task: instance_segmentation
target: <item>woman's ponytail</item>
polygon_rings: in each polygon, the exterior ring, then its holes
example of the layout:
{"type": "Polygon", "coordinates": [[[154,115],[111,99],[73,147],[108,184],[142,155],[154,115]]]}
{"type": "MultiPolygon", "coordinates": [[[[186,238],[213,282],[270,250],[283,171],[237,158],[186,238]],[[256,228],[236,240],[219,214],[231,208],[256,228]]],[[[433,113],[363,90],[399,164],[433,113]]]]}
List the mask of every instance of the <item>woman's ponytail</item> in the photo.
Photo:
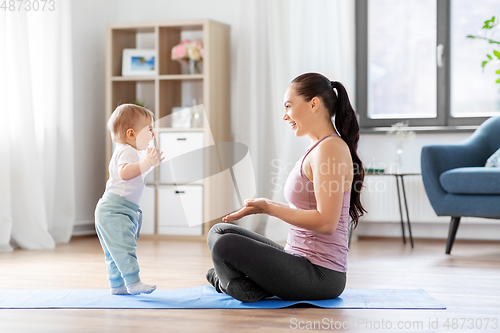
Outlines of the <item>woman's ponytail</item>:
{"type": "Polygon", "coordinates": [[[331,87],[337,91],[337,98],[334,104],[335,114],[335,126],[342,138],[348,146],[352,157],[354,173],[353,181],[351,190],[350,211],[350,215],[355,228],[357,225],[358,219],[366,211],[362,205],[360,199],[360,191],[361,191],[364,178],[364,168],[362,162],[357,154],[358,143],[359,139],[359,127],[355,112],[351,105],[346,89],[339,81],[331,81],[331,87]]]}
{"type": "Polygon", "coordinates": [[[297,94],[303,97],[306,101],[310,101],[314,97],[319,97],[325,105],[329,112],[330,118],[335,118],[335,126],[341,137],[345,141],[349,148],[353,164],[354,174],[351,190],[350,207],[349,213],[353,224],[356,229],[359,217],[363,215],[366,211],[362,205],[360,199],[360,193],[363,186],[364,176],[364,170],[362,162],[357,154],[357,150],[359,138],[359,127],[355,112],[352,107],[345,88],[339,81],[331,81],[321,74],[315,73],[307,73],[299,76],[291,82],[296,88],[297,94]]]}

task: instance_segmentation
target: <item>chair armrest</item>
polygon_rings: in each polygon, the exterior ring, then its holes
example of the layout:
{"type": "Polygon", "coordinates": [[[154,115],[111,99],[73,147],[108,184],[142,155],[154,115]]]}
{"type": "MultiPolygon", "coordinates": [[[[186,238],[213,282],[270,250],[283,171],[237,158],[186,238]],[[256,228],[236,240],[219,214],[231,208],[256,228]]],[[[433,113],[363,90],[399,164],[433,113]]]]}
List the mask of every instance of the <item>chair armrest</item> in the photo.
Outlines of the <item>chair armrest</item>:
{"type": "Polygon", "coordinates": [[[461,143],[449,144],[428,145],[423,147],[421,153],[421,168],[422,178],[427,195],[437,215],[440,215],[442,200],[447,193],[440,184],[440,175],[444,172],[453,169],[463,167],[469,167],[484,166],[485,159],[484,154],[484,150],[487,145],[488,138],[483,135],[473,135],[461,143]]]}

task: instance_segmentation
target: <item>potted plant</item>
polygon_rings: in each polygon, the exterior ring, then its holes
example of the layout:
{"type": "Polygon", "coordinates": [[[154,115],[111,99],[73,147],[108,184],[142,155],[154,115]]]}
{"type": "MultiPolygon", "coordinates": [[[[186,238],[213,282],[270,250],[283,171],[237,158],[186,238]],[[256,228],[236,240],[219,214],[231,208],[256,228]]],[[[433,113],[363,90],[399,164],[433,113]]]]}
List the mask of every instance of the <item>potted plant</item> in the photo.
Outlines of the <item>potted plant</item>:
{"type": "MultiPolygon", "coordinates": [[[[497,38],[494,34],[500,30],[500,23],[497,21],[495,21],[495,15],[490,19],[485,21],[483,28],[482,26],[483,35],[468,35],[467,38],[474,39],[479,39],[484,40],[491,44],[498,46],[500,45],[500,40],[498,36],[497,38]]],[[[496,50],[493,50],[492,54],[486,54],[487,60],[482,61],[483,72],[485,67],[489,63],[495,63],[499,69],[495,72],[500,75],[500,66],[498,65],[500,61],[500,51],[496,50]]],[[[500,78],[496,79],[496,83],[500,83],[500,78]]]]}
{"type": "Polygon", "coordinates": [[[404,140],[408,138],[409,139],[413,139],[416,135],[415,131],[411,130],[409,126],[409,121],[399,122],[392,125],[387,134],[396,137],[396,154],[395,163],[396,170],[394,171],[400,172],[402,171],[403,145],[404,140]]]}

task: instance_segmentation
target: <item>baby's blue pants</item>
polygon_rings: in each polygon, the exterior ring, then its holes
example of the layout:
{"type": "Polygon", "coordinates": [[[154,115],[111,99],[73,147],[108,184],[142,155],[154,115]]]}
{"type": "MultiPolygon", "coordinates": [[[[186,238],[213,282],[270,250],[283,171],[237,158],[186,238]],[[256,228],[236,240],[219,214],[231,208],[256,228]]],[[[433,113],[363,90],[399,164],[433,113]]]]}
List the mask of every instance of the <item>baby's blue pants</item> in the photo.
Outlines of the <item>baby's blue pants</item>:
{"type": "Polygon", "coordinates": [[[114,288],[135,283],[140,281],[139,274],[139,268],[136,255],[137,244],[136,241],[136,232],[139,239],[142,220],[142,213],[138,205],[122,197],[111,193],[105,192],[103,196],[99,201],[96,207],[95,214],[95,219],[96,231],[105,254],[105,260],[110,286],[114,288]]]}

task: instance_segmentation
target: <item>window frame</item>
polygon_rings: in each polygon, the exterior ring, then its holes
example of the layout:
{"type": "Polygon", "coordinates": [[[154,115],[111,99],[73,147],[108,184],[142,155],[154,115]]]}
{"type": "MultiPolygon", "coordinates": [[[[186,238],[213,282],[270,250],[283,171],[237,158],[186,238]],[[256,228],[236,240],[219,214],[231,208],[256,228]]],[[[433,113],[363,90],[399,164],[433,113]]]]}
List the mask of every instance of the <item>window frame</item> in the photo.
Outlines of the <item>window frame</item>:
{"type": "Polygon", "coordinates": [[[450,72],[451,52],[449,52],[451,45],[451,0],[436,0],[437,6],[437,20],[436,41],[437,45],[443,45],[444,49],[441,67],[436,66],[436,90],[436,109],[437,113],[435,118],[395,118],[373,119],[368,117],[367,103],[368,101],[368,0],[355,0],[355,17],[356,23],[355,27],[356,45],[356,106],[360,127],[367,129],[377,127],[388,127],[397,122],[408,121],[409,126],[442,127],[479,125],[490,117],[453,117],[451,113],[451,77],[450,72]]]}

